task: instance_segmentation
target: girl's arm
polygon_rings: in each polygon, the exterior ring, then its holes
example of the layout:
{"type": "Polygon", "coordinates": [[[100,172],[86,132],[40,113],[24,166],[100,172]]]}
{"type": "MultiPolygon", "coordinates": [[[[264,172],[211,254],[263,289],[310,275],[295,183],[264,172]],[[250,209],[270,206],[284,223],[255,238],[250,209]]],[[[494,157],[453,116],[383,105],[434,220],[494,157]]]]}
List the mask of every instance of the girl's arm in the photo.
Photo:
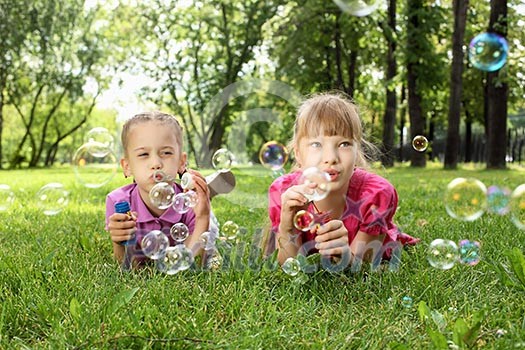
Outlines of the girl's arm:
{"type": "Polygon", "coordinates": [[[192,174],[192,178],[195,185],[194,189],[198,196],[198,204],[194,207],[195,217],[195,224],[193,232],[188,238],[185,243],[188,248],[192,249],[194,256],[200,255],[202,253],[204,245],[201,239],[201,234],[209,230],[210,216],[211,206],[209,198],[209,191],[208,186],[203,176],[199,172],[189,169],[187,170],[192,174]]]}

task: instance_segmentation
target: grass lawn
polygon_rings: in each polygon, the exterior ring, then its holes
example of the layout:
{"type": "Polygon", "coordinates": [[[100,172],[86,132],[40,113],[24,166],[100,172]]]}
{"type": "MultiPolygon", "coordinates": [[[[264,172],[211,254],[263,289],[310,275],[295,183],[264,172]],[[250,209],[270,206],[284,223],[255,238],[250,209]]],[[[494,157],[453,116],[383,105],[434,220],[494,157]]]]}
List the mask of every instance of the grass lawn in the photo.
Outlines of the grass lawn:
{"type": "Polygon", "coordinates": [[[525,170],[491,171],[464,168],[456,171],[446,171],[432,165],[425,169],[414,169],[404,166],[378,171],[396,186],[400,200],[396,221],[403,231],[421,239],[421,243],[412,249],[403,251],[398,271],[370,272],[369,267],[357,272],[334,274],[323,271],[307,275],[307,282],[290,277],[280,269],[262,268],[259,260],[252,257],[259,252],[252,247],[253,234],[266,225],[266,190],[273,178],[267,171],[255,168],[235,168],[238,186],[233,193],[214,199],[213,206],[220,223],[230,220],[245,228],[237,246],[232,247],[237,259],[234,267],[214,272],[187,271],[170,276],[148,269],[125,274],[113,260],[111,243],[104,229],[105,195],[115,187],[130,182],[119,175],[109,184],[97,189],[87,189],[76,183],[71,169],[0,171],[0,184],[9,184],[17,198],[8,210],[0,213],[0,348],[94,349],[153,348],[280,348],[421,349],[457,348],[525,349],[525,258],[525,232],[516,228],[508,217],[487,213],[474,222],[459,221],[447,216],[442,198],[446,185],[456,177],[475,177],[488,186],[495,184],[512,189],[525,182],[525,170]],[[426,247],[435,238],[476,240],[482,244],[482,260],[475,266],[459,264],[446,271],[432,268],[426,260],[426,247]],[[61,182],[70,192],[69,204],[65,210],[54,216],[42,215],[34,195],[41,186],[50,182],[61,182]]]}

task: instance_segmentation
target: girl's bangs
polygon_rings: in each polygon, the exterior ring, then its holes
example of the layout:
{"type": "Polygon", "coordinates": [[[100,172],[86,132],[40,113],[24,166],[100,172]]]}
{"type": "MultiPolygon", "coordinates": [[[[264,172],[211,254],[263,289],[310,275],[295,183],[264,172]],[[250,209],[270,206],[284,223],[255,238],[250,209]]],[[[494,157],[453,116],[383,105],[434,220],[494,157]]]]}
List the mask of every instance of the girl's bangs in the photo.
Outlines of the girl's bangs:
{"type": "Polygon", "coordinates": [[[298,129],[304,131],[306,137],[315,137],[320,135],[327,136],[343,136],[352,139],[356,139],[355,131],[357,131],[357,129],[353,122],[356,118],[350,116],[348,111],[346,111],[341,108],[334,108],[328,104],[322,104],[324,105],[314,107],[309,111],[305,111],[302,116],[301,125],[298,129]]]}

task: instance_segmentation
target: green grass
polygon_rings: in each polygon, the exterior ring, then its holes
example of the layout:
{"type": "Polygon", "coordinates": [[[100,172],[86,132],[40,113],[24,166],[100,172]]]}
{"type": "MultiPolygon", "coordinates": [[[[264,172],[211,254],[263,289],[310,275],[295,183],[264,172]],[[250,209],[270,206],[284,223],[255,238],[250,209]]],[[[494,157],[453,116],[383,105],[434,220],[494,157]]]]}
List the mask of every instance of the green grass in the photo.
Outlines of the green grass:
{"type": "Polygon", "coordinates": [[[525,252],[525,233],[515,227],[507,217],[486,214],[474,222],[460,222],[446,215],[442,198],[446,184],[455,177],[476,177],[487,185],[498,184],[513,188],[525,181],[525,171],[490,171],[475,169],[448,171],[432,166],[426,169],[414,169],[404,166],[379,172],[396,186],[400,199],[396,220],[403,231],[420,238],[422,242],[413,249],[404,251],[400,268],[394,272],[369,273],[368,269],[355,273],[332,274],[324,272],[308,275],[308,283],[302,284],[282,272],[259,269],[258,259],[249,267],[247,263],[253,232],[267,224],[266,209],[266,190],[273,179],[268,172],[255,168],[233,168],[238,184],[234,193],[214,199],[213,206],[220,223],[231,219],[246,229],[239,245],[246,249],[237,267],[214,272],[187,271],[171,276],[147,269],[124,274],[112,258],[111,242],[104,228],[105,195],[112,189],[128,182],[120,176],[100,189],[86,189],[77,184],[70,169],[31,170],[0,172],[0,183],[10,184],[17,198],[9,210],[0,214],[0,348],[119,348],[272,348],[431,349],[452,346],[495,349],[525,348],[525,279],[519,280],[525,269],[525,259],[520,271],[519,252],[525,252]],[[476,266],[457,265],[447,271],[433,269],[426,260],[425,248],[435,238],[478,240],[482,245],[483,260],[476,266]],[[60,182],[71,191],[69,206],[58,215],[47,217],[38,210],[34,196],[40,187],[49,182],[60,182]],[[412,307],[405,307],[402,303],[404,296],[412,297],[412,307]],[[512,248],[517,248],[513,256],[506,253],[512,248]]]}

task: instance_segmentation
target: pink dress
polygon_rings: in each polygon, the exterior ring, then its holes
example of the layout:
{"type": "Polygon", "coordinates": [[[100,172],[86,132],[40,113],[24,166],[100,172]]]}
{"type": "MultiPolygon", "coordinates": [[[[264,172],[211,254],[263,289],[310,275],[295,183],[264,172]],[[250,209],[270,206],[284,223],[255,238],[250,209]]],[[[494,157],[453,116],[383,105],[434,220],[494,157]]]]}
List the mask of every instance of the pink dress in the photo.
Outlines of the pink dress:
{"type": "MultiPolygon", "coordinates": [[[[398,242],[404,245],[415,245],[419,240],[401,232],[392,220],[398,204],[398,195],[393,185],[380,176],[359,168],[356,168],[350,180],[344,212],[340,219],[348,231],[349,242],[351,243],[359,231],[375,236],[384,234],[385,238],[383,242],[384,252],[383,257],[389,258],[391,251],[390,247],[396,246],[391,242],[398,242]]],[[[272,231],[266,252],[271,253],[275,246],[275,235],[278,231],[280,222],[281,202],[281,195],[290,187],[297,184],[301,174],[300,170],[277,178],[269,188],[269,216],[271,221],[272,231]]],[[[313,243],[307,245],[314,240],[315,233],[297,231],[301,236],[303,245],[309,246],[308,253],[318,252],[313,247],[313,243]]],[[[315,208],[310,204],[308,211],[315,212],[315,208]]]]}

